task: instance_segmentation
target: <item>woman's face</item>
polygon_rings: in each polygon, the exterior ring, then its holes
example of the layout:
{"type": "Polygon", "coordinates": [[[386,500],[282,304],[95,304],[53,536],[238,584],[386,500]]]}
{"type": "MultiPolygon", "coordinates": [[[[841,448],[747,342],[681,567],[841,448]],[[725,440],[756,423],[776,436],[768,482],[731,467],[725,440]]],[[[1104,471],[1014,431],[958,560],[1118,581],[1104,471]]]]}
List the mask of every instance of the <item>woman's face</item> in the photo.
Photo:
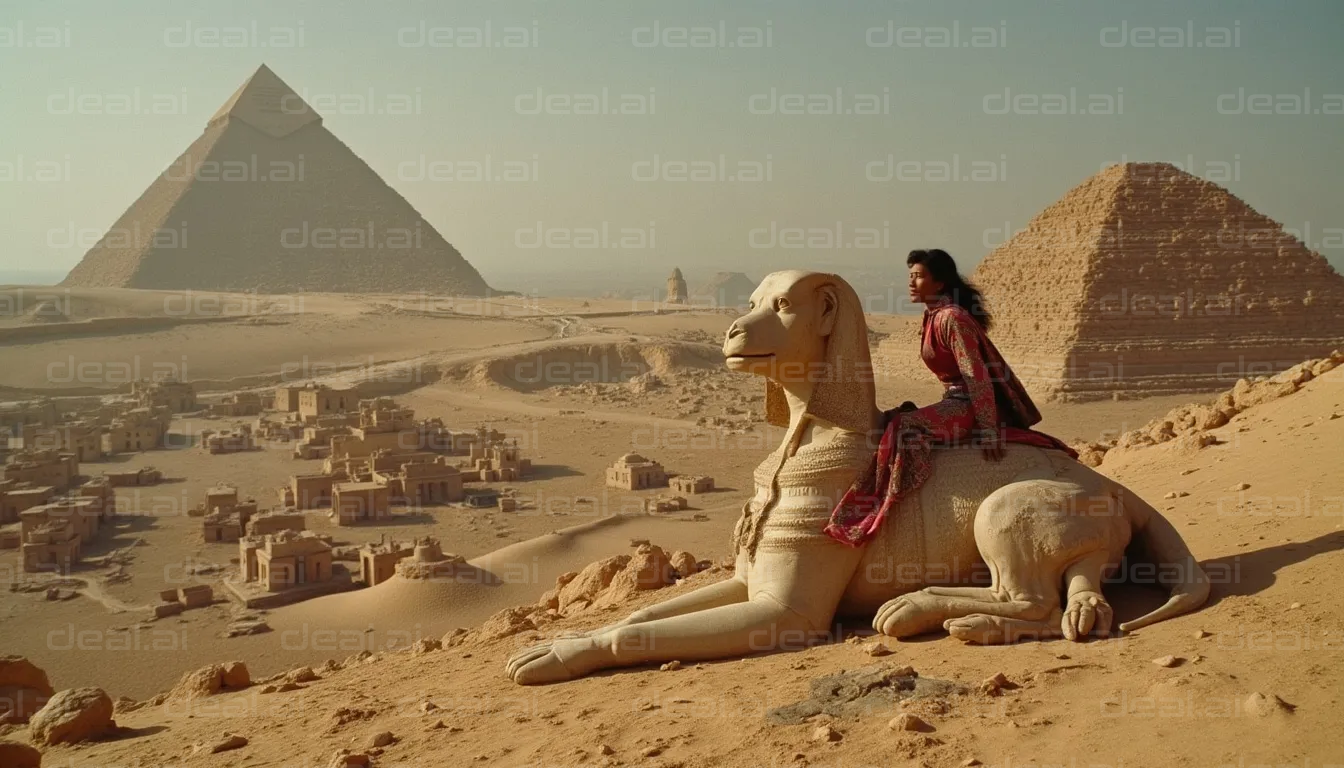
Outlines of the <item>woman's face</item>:
{"type": "Polygon", "coordinates": [[[925,303],[942,292],[944,287],[942,283],[934,280],[924,265],[920,264],[910,266],[909,277],[909,296],[912,302],[919,303],[925,303]]]}

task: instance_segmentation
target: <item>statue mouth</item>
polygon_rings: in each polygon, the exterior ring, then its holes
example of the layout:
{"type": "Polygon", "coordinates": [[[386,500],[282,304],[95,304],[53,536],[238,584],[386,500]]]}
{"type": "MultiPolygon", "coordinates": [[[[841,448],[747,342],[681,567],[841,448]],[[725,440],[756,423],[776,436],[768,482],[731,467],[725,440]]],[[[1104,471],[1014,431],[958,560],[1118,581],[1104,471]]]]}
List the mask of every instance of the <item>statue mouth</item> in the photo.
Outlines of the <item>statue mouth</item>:
{"type": "Polygon", "coordinates": [[[764,359],[771,358],[775,356],[773,353],[761,354],[744,354],[736,353],[724,356],[726,360],[743,359],[764,359]]]}

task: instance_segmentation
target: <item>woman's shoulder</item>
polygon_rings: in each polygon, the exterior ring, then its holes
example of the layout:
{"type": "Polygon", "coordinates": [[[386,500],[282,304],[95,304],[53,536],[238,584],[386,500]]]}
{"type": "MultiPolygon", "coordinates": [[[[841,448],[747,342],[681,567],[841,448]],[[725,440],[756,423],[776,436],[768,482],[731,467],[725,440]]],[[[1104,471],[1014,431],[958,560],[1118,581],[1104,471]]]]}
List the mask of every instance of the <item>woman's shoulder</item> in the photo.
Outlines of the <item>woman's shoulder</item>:
{"type": "Polygon", "coordinates": [[[979,328],[979,324],[972,313],[965,308],[957,304],[951,302],[930,309],[932,323],[940,329],[949,330],[960,328],[975,330],[979,328]]]}

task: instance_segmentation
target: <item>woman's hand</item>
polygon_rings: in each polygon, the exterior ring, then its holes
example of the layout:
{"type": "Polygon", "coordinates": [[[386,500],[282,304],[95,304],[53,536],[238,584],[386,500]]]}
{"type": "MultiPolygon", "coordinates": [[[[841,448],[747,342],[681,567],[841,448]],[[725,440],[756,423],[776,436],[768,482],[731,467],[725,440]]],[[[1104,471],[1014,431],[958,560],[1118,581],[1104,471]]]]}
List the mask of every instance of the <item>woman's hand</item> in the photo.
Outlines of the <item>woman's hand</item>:
{"type": "Polygon", "coordinates": [[[984,457],[987,461],[996,462],[1002,460],[1005,455],[1005,450],[1001,442],[985,446],[982,451],[984,457]]]}

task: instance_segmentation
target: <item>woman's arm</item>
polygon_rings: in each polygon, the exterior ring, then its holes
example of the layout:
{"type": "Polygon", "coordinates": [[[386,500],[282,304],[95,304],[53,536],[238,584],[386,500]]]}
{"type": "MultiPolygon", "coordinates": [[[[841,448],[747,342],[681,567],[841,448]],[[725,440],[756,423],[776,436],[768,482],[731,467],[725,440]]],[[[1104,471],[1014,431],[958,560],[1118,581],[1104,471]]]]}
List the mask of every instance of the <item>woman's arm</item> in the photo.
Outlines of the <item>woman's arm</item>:
{"type": "Polygon", "coordinates": [[[979,445],[985,449],[987,457],[996,458],[1002,455],[1002,448],[998,410],[991,374],[980,353],[979,330],[973,319],[964,313],[955,311],[944,311],[939,313],[940,328],[944,343],[952,351],[969,396],[979,445]]]}

